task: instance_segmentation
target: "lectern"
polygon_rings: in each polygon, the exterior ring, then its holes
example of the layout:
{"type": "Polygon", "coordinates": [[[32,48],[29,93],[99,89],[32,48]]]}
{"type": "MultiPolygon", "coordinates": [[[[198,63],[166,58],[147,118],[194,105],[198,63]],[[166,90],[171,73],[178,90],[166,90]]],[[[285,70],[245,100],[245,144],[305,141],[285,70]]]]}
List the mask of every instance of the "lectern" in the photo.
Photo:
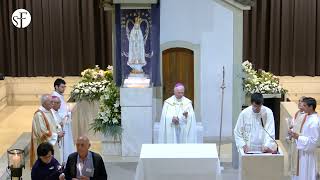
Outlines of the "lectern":
{"type": "Polygon", "coordinates": [[[239,166],[239,179],[242,180],[283,180],[284,178],[284,156],[283,152],[279,146],[279,154],[264,153],[260,154],[245,154],[243,150],[241,149],[239,153],[239,159],[240,157],[239,166]]]}

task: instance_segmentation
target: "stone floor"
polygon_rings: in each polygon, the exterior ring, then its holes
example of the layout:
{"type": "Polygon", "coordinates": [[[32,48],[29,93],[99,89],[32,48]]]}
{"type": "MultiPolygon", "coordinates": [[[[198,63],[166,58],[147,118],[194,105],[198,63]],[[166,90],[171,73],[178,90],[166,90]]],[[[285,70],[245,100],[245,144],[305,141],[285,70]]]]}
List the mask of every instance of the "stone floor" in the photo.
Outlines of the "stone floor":
{"type": "MultiPolygon", "coordinates": [[[[135,172],[137,164],[136,162],[106,162],[105,164],[108,175],[108,180],[133,180],[135,175],[135,172]]],[[[225,169],[225,170],[222,171],[222,180],[237,180],[238,178],[238,170],[233,170],[230,163],[224,163],[223,165],[225,169]]],[[[23,172],[23,175],[22,179],[25,180],[30,180],[30,171],[27,167],[23,172]]]]}

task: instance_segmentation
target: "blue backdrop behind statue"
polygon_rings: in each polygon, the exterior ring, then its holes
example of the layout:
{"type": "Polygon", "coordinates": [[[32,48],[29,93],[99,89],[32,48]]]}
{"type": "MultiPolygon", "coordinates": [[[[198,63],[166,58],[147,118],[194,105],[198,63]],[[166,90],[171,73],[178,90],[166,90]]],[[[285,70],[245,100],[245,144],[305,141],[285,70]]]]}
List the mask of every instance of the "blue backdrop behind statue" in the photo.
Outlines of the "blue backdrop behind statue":
{"type": "Polygon", "coordinates": [[[129,54],[129,41],[130,33],[135,23],[136,17],[141,17],[140,27],[143,36],[144,42],[145,60],[147,64],[143,67],[143,71],[148,75],[152,82],[153,86],[160,86],[160,46],[160,7],[159,3],[157,4],[151,5],[151,9],[121,9],[119,4],[116,5],[116,14],[115,16],[116,30],[116,82],[117,86],[121,86],[123,79],[127,77],[132,69],[127,65],[129,54]]]}

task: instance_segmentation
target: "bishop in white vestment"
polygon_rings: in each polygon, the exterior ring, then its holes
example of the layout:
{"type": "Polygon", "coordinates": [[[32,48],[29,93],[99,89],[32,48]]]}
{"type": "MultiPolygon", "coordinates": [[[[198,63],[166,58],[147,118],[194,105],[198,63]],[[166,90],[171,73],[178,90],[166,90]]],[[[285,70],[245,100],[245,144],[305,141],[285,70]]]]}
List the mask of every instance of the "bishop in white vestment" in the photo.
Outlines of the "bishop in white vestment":
{"type": "Polygon", "coordinates": [[[184,86],[179,82],[174,89],[174,95],[166,100],[165,100],[161,116],[158,143],[166,143],[170,144],[183,143],[197,143],[196,122],[195,116],[192,105],[192,101],[182,95],[184,95],[184,86]]]}
{"type": "Polygon", "coordinates": [[[40,106],[38,110],[35,112],[32,123],[32,132],[31,136],[30,153],[30,167],[32,168],[33,165],[37,158],[37,149],[38,145],[44,142],[48,142],[53,145],[55,151],[54,155],[56,159],[60,159],[60,156],[58,142],[58,138],[62,138],[63,137],[63,133],[59,132],[59,126],[54,119],[53,115],[51,111],[52,105],[52,99],[50,95],[43,95],[41,98],[41,102],[42,106],[40,106]]]}
{"type": "Polygon", "coordinates": [[[68,158],[69,155],[75,151],[73,138],[72,129],[72,124],[71,113],[65,100],[64,99],[63,93],[64,93],[66,87],[66,83],[65,81],[61,79],[57,79],[54,83],[55,90],[52,94],[52,96],[56,96],[60,99],[61,103],[61,105],[58,111],[58,115],[59,113],[61,120],[62,118],[64,135],[63,144],[63,162],[66,162],[68,158]]]}
{"type": "Polygon", "coordinates": [[[289,134],[295,139],[297,150],[298,148],[298,168],[296,174],[292,179],[295,180],[316,180],[318,175],[317,170],[317,155],[316,150],[319,143],[319,132],[320,128],[319,121],[319,115],[315,112],[316,104],[316,99],[307,97],[303,99],[304,112],[308,114],[306,115],[302,123],[300,132],[295,132],[289,129],[289,134]]]}
{"type": "Polygon", "coordinates": [[[245,153],[252,151],[256,151],[273,153],[277,148],[273,139],[275,138],[275,132],[274,119],[272,111],[267,107],[263,106],[263,98],[262,94],[258,93],[254,93],[251,97],[251,105],[243,110],[240,114],[236,125],[234,131],[234,135],[236,143],[238,150],[243,149],[245,153]]]}

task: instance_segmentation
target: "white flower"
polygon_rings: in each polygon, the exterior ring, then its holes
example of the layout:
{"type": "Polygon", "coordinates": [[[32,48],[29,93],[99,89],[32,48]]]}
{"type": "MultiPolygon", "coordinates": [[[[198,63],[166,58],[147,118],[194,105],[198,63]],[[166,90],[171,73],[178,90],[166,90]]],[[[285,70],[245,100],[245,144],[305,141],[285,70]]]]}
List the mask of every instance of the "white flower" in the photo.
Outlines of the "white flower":
{"type": "Polygon", "coordinates": [[[113,124],[118,124],[118,120],[115,118],[112,119],[113,124]]]}
{"type": "Polygon", "coordinates": [[[120,106],[118,99],[114,105],[114,107],[117,107],[115,108],[119,107],[119,104],[120,106]]]}
{"type": "Polygon", "coordinates": [[[80,92],[79,89],[75,89],[74,93],[75,92],[77,94],[80,92]]]}
{"type": "Polygon", "coordinates": [[[106,114],[105,112],[100,112],[100,116],[104,117],[106,114]]]}
{"type": "Polygon", "coordinates": [[[87,94],[91,91],[89,89],[84,89],[85,94],[87,94]]]}
{"type": "Polygon", "coordinates": [[[107,69],[109,70],[113,70],[113,66],[108,65],[107,69]]]}
{"type": "Polygon", "coordinates": [[[97,89],[96,88],[92,88],[92,92],[95,92],[93,93],[97,92],[97,89]]]}
{"type": "Polygon", "coordinates": [[[109,94],[106,94],[105,97],[106,100],[110,99],[109,98],[109,94]]]}

